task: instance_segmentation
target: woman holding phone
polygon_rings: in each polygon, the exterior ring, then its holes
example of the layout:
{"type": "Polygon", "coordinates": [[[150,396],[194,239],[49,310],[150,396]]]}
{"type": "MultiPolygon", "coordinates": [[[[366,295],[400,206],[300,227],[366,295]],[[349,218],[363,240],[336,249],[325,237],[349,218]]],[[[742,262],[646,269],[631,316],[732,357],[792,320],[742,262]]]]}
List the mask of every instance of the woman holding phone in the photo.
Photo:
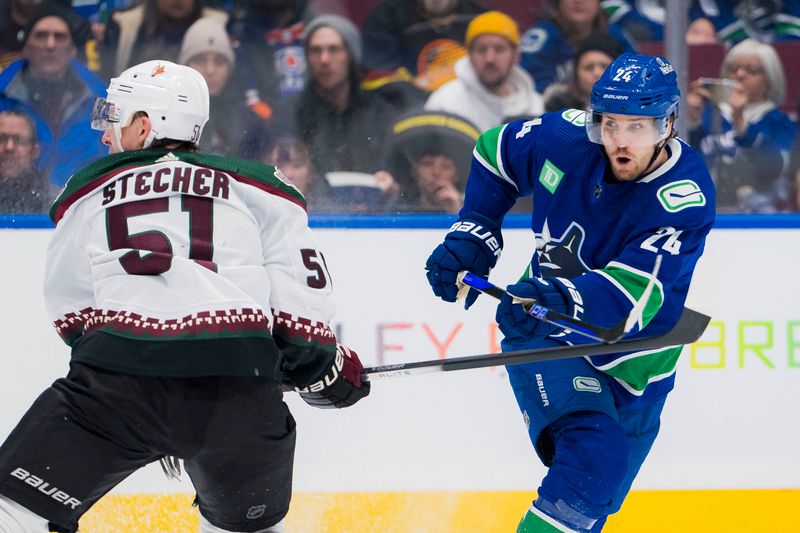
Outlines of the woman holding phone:
{"type": "Polygon", "coordinates": [[[718,211],[772,212],[780,210],[782,200],[776,190],[779,179],[783,177],[788,153],[796,137],[796,126],[788,116],[779,109],[784,102],[785,90],[785,76],[779,57],[770,45],[751,40],[745,40],[733,47],[723,59],[720,78],[700,78],[692,83],[686,100],[689,125],[689,143],[703,152],[715,180],[718,194],[718,211]]]}

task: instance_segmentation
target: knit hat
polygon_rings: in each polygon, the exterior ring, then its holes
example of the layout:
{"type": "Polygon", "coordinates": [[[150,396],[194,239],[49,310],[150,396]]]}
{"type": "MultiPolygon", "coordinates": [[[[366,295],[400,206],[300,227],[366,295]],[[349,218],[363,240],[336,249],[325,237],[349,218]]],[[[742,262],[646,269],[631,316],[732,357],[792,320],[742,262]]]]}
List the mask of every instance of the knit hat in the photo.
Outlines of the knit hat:
{"type": "Polygon", "coordinates": [[[352,55],[354,62],[360,66],[362,58],[362,44],[360,31],[351,21],[344,17],[332,14],[326,14],[316,17],[310,21],[306,27],[303,34],[303,38],[307,46],[311,36],[318,29],[322,27],[329,27],[336,31],[342,38],[352,55]]]}
{"type": "Polygon", "coordinates": [[[202,53],[213,52],[224,56],[233,66],[235,62],[234,54],[230,39],[222,22],[214,18],[206,17],[201,17],[190,26],[184,35],[181,50],[178,57],[178,62],[185,65],[195,56],[202,53]]]}
{"type": "Polygon", "coordinates": [[[91,33],[91,29],[89,23],[77,15],[72,10],[46,0],[34,8],[23,35],[22,45],[26,44],[35,25],[42,19],[48,17],[56,17],[61,19],[66,23],[74,46],[80,50],[85,44],[91,33]]]}
{"type": "Polygon", "coordinates": [[[518,46],[520,42],[519,28],[515,21],[509,16],[499,11],[489,11],[474,17],[468,26],[465,39],[465,46],[469,48],[474,38],[484,34],[497,34],[509,40],[513,45],[518,46]]]}

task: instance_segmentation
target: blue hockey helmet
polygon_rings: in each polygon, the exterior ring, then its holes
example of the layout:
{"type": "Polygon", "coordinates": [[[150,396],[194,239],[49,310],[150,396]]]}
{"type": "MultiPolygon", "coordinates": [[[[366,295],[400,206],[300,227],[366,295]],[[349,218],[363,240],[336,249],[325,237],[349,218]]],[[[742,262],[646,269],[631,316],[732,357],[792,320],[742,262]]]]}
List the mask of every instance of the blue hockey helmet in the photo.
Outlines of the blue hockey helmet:
{"type": "Polygon", "coordinates": [[[629,53],[624,53],[612,62],[592,88],[586,120],[587,132],[591,141],[602,144],[599,126],[602,114],[630,115],[651,117],[657,121],[658,138],[656,142],[665,138],[668,131],[668,123],[671,116],[677,116],[680,93],[677,83],[677,77],[671,64],[661,56],[648,56],[629,53]]]}

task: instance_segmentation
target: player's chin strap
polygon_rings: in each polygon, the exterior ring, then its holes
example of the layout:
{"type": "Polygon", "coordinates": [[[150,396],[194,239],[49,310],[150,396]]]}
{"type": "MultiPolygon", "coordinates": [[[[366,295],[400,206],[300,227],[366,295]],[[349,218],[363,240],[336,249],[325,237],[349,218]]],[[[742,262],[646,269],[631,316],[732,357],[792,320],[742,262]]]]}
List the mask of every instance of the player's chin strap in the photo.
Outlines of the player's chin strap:
{"type": "MultiPolygon", "coordinates": [[[[121,126],[118,122],[113,124],[113,131],[114,137],[118,150],[121,152],[125,151],[122,146],[121,137],[121,126]]],[[[140,149],[147,149],[152,144],[155,139],[157,134],[151,126],[150,132],[144,141],[143,145],[140,149]]]]}
{"type": "Polygon", "coordinates": [[[641,177],[646,175],[650,172],[650,168],[657,159],[661,152],[664,148],[672,136],[671,135],[661,140],[655,147],[653,155],[645,168],[645,170],[637,179],[641,178],[641,177]]]}
{"type": "Polygon", "coordinates": [[[655,146],[653,155],[645,168],[645,170],[640,176],[636,178],[637,180],[643,176],[648,174],[650,168],[656,160],[671,138],[676,136],[674,128],[675,115],[671,115],[669,124],[671,129],[670,134],[663,139],[655,146]]]}

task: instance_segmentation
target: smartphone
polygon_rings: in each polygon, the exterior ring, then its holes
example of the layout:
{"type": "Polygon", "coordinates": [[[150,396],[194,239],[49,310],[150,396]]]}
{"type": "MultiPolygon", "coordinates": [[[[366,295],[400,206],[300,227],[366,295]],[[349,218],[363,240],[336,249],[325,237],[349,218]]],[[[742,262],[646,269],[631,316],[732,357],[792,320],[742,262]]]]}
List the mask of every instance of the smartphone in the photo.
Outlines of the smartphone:
{"type": "Polygon", "coordinates": [[[700,77],[699,82],[710,92],[715,103],[719,104],[728,101],[733,90],[738,83],[733,80],[721,78],[700,77]]]}

